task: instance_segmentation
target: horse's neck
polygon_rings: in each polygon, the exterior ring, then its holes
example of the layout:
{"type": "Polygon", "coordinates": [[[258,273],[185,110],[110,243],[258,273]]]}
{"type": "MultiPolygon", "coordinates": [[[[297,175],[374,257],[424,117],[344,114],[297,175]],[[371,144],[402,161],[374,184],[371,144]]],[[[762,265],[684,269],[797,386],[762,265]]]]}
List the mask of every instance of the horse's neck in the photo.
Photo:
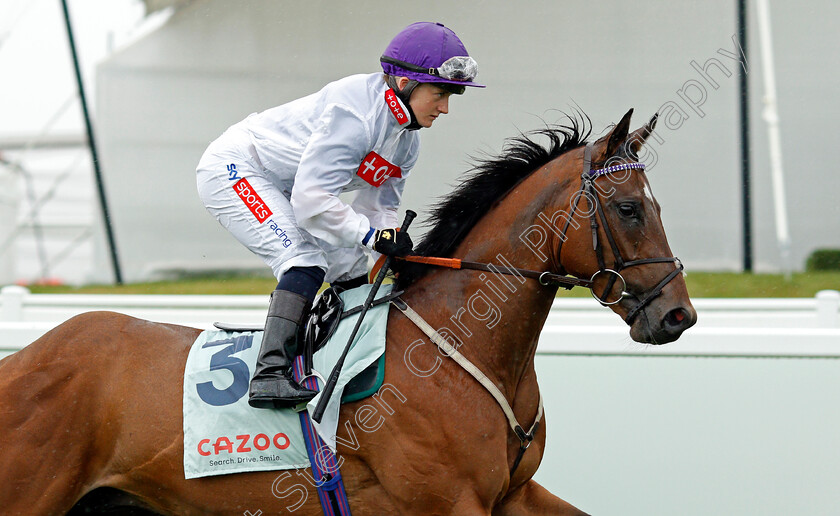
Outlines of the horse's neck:
{"type": "Polygon", "coordinates": [[[445,338],[457,346],[458,351],[470,360],[510,396],[515,393],[519,381],[532,359],[536,348],[537,340],[550,308],[554,290],[540,286],[537,281],[527,278],[523,284],[515,277],[465,270],[439,270],[423,278],[403,297],[445,338]]]}
{"type": "MultiPolygon", "coordinates": [[[[532,365],[538,339],[556,293],[556,288],[544,286],[534,279],[513,275],[467,270],[437,270],[418,281],[416,292],[420,300],[439,306],[432,324],[445,329],[446,337],[455,336],[461,345],[458,350],[512,396],[516,391],[520,380],[532,365]]],[[[509,266],[540,271],[549,270],[551,261],[524,246],[519,236],[538,221],[538,217],[548,204],[540,202],[539,198],[565,194],[569,183],[558,184],[556,177],[550,180],[531,177],[509,194],[478,223],[460,245],[454,256],[463,260],[494,264],[501,273],[509,266]]],[[[544,245],[548,254],[552,240],[544,245]]]]}

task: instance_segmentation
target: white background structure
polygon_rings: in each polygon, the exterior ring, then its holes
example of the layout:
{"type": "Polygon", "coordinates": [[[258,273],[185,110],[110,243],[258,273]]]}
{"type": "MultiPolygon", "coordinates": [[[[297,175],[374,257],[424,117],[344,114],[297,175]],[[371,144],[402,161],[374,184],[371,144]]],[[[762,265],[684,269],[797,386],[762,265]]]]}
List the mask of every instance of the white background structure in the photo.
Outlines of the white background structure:
{"type": "MultiPolygon", "coordinates": [[[[207,143],[243,116],[312,92],[326,82],[351,73],[376,71],[378,58],[391,35],[413,20],[424,19],[445,22],[460,34],[480,64],[479,79],[489,87],[452,100],[451,112],[423,134],[424,149],[403,204],[423,214],[432,200],[448,191],[473,154],[498,151],[505,137],[563,119],[558,112],[582,108],[591,118],[597,135],[633,106],[638,126],[657,110],[662,112],[656,141],[650,142],[650,177],[674,251],[690,269],[738,269],[741,258],[740,181],[736,73],[739,62],[734,1],[688,4],[659,1],[629,4],[540,2],[527,9],[511,2],[422,2],[395,6],[379,2],[344,3],[228,2],[204,0],[187,3],[160,29],[98,66],[98,110],[104,162],[110,178],[118,238],[129,277],[142,277],[166,269],[261,266],[207,216],[194,194],[192,169],[207,143]]],[[[776,6],[774,31],[781,119],[787,124],[784,155],[797,157],[788,173],[793,261],[799,268],[812,248],[840,245],[840,218],[831,192],[840,185],[820,136],[831,131],[830,113],[840,113],[840,101],[825,93],[840,80],[830,63],[840,58],[822,50],[831,31],[818,25],[840,11],[837,3],[819,2],[811,7],[824,16],[787,4],[776,6]]],[[[761,270],[779,269],[766,138],[761,123],[760,61],[756,30],[750,36],[753,54],[747,68],[752,86],[754,223],[756,267],[761,270]]]]}
{"type": "MultiPolygon", "coordinates": [[[[474,155],[499,152],[504,138],[562,120],[561,111],[584,110],[591,118],[597,135],[633,106],[637,125],[658,110],[664,113],[646,159],[672,247],[691,270],[741,268],[741,215],[737,96],[736,2],[725,0],[687,4],[660,0],[638,3],[533,2],[526,7],[504,1],[394,3],[381,1],[303,3],[299,2],[194,0],[146,3],[178,6],[173,15],[153,23],[125,22],[112,52],[82,50],[82,63],[98,69],[88,80],[105,179],[113,213],[120,255],[128,281],[152,278],[173,270],[265,267],[225,233],[203,209],[194,190],[193,169],[206,145],[229,125],[248,115],[313,91],[329,81],[348,74],[378,70],[378,57],[393,34],[413,20],[438,20],[456,29],[480,63],[480,80],[489,87],[452,100],[451,112],[423,134],[423,152],[403,205],[419,212],[421,222],[432,200],[448,192],[474,155]]],[[[840,3],[819,0],[804,6],[778,2],[772,4],[777,96],[779,104],[793,267],[800,270],[807,255],[816,247],[840,247],[840,207],[834,198],[840,178],[832,172],[830,135],[840,110],[838,64],[831,21],[840,15],[840,3]]],[[[755,267],[760,271],[779,270],[782,263],[776,243],[773,198],[767,137],[761,116],[763,92],[755,4],[750,1],[748,31],[755,267]]],[[[75,281],[112,279],[103,241],[87,250],[98,259],[94,267],[71,253],[54,274],[75,281]]],[[[50,217],[96,226],[94,197],[88,192],[86,212],[74,216],[66,204],[50,217]]],[[[84,38],[94,17],[82,0],[69,2],[80,40],[84,38]]],[[[92,193],[89,167],[63,181],[55,197],[82,186],[92,193]]],[[[73,93],[72,81],[50,110],[29,109],[44,121],[73,93]]],[[[3,85],[5,104],[23,103],[20,84],[3,85]]],[[[18,276],[28,277],[37,257],[29,247],[29,255],[17,260],[18,276]]],[[[26,16],[58,7],[36,0],[26,16]]],[[[69,54],[64,46],[52,50],[69,72],[69,54]]],[[[37,74],[25,82],[40,87],[57,82],[37,74]]],[[[9,37],[0,56],[20,50],[9,37]]],[[[77,106],[68,107],[66,117],[78,119],[77,106]]],[[[136,9],[139,3],[126,1],[123,9],[136,9]]],[[[58,23],[52,32],[63,37],[58,23]]]]}

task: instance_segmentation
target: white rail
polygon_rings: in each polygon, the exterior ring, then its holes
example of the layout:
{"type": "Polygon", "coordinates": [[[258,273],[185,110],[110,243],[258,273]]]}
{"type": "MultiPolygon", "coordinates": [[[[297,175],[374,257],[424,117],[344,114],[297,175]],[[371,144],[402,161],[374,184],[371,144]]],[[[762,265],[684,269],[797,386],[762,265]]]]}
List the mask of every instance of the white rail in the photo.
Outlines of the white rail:
{"type": "MultiPolygon", "coordinates": [[[[675,342],[661,347],[635,343],[629,336],[628,328],[615,314],[588,298],[560,299],[555,301],[539,342],[538,353],[548,355],[703,356],[789,356],[793,357],[840,356],[840,291],[821,291],[814,298],[786,299],[694,299],[693,303],[698,312],[698,324],[675,342]]],[[[0,289],[0,357],[24,347],[60,323],[75,315],[92,310],[111,310],[146,319],[210,329],[214,321],[262,324],[269,296],[139,295],[72,295],[32,294],[23,287],[9,286],[0,289]]]]}

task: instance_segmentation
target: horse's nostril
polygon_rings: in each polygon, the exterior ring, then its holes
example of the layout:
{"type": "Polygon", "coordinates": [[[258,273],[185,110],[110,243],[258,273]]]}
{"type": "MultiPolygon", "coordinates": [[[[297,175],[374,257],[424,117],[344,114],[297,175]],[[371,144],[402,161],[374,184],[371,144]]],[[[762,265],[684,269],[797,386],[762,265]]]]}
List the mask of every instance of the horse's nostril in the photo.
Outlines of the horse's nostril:
{"type": "Polygon", "coordinates": [[[686,322],[688,318],[688,314],[685,309],[681,308],[677,308],[672,310],[666,315],[665,320],[666,324],[670,326],[677,327],[682,326],[686,322]]]}

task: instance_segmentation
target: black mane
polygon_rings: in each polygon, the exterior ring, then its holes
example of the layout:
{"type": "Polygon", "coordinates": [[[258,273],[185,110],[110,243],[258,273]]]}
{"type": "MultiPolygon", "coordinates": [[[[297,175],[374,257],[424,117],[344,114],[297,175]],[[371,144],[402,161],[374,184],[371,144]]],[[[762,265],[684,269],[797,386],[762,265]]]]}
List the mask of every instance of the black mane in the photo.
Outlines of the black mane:
{"type": "MultiPolygon", "coordinates": [[[[571,124],[550,126],[508,139],[500,156],[475,159],[474,165],[454,191],[441,199],[432,208],[431,216],[423,225],[432,227],[414,250],[415,254],[422,256],[449,257],[479,220],[514,187],[536,170],[565,152],[583,145],[591,132],[591,122],[584,114],[579,117],[568,117],[571,124]],[[546,148],[535,141],[535,137],[548,137],[549,143],[546,148]]],[[[404,288],[429,272],[432,267],[424,265],[401,262],[395,288],[404,288]]]]}

